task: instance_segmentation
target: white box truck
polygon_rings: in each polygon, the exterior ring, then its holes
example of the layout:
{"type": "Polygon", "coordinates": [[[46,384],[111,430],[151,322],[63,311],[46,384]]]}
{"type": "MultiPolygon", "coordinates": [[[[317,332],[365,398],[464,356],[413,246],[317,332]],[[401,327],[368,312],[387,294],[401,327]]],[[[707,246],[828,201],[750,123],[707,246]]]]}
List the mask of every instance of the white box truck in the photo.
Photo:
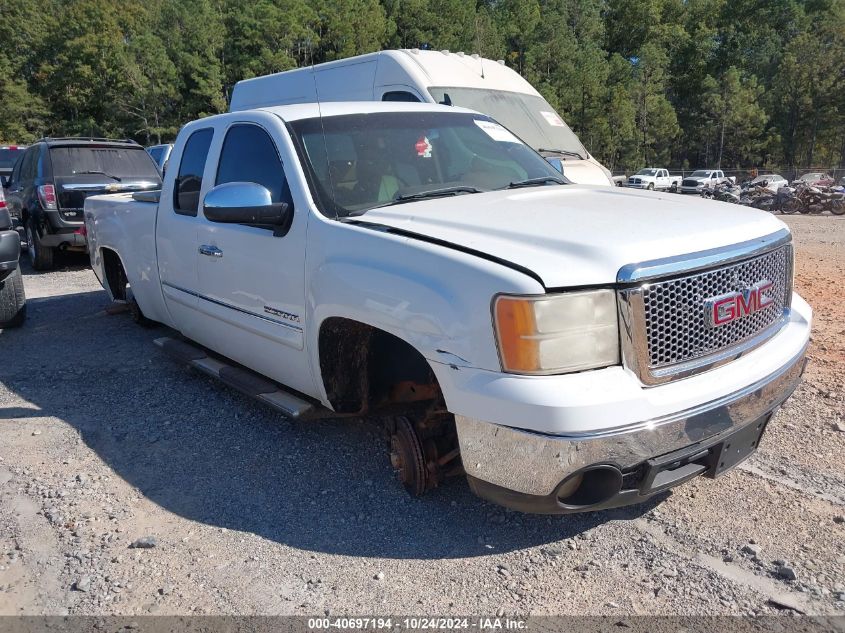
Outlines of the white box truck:
{"type": "Polygon", "coordinates": [[[230,107],[231,112],[278,105],[338,101],[399,101],[437,103],[465,107],[488,115],[510,130],[544,156],[570,180],[578,184],[613,185],[611,173],[592,156],[552,106],[520,75],[500,62],[458,52],[404,49],[383,51],[240,81],[234,87],[230,107]]]}

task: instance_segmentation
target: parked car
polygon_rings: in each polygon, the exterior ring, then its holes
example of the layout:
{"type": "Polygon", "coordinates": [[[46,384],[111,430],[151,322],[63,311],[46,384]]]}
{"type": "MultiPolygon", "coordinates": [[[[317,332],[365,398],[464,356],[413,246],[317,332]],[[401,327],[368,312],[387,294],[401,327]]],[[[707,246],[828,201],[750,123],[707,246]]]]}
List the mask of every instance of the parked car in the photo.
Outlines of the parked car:
{"type": "Polygon", "coordinates": [[[803,183],[812,186],[832,186],[836,181],[828,174],[821,172],[809,172],[804,174],[792,183],[795,184],[803,183]]]}
{"type": "Polygon", "coordinates": [[[568,184],[546,161],[488,116],[460,108],[427,104],[355,102],[292,105],[218,115],[189,123],[179,132],[161,192],[95,196],[84,202],[93,270],[112,298],[128,302],[135,320],[164,322],[190,341],[163,335],[156,343],[173,356],[294,417],[383,415],[391,434],[391,461],[406,489],[418,495],[452,475],[465,474],[479,496],[525,512],[567,513],[635,503],[699,475],[719,476],[753,453],[773,414],[800,381],[811,327],[811,309],[792,289],[793,248],[788,228],[770,213],[714,202],[568,184]]]}
{"type": "Polygon", "coordinates": [[[26,315],[26,302],[23,282],[19,265],[20,251],[20,239],[18,233],[13,229],[11,218],[6,205],[2,187],[0,187],[0,329],[15,327],[22,325],[26,315]]]}
{"type": "Polygon", "coordinates": [[[83,212],[83,202],[88,195],[99,193],[156,189],[161,187],[161,178],[153,161],[140,145],[132,141],[86,138],[44,138],[32,144],[16,164],[8,187],[7,198],[11,215],[23,229],[30,261],[36,270],[52,269],[55,249],[85,251],[86,241],[83,212]]]}
{"type": "Polygon", "coordinates": [[[0,188],[6,187],[14,167],[16,161],[23,153],[27,146],[11,145],[4,145],[0,147],[0,188]]]}
{"type": "Polygon", "coordinates": [[[163,144],[147,147],[146,149],[158,167],[160,172],[163,173],[168,159],[172,150],[173,146],[172,144],[163,144]]]}
{"type": "Polygon", "coordinates": [[[713,170],[704,169],[697,170],[688,176],[684,177],[681,183],[681,192],[685,194],[696,194],[700,195],[703,188],[707,187],[711,188],[718,184],[729,182],[735,185],[735,177],[725,177],[723,170],[713,170]]]}
{"type": "Polygon", "coordinates": [[[457,52],[404,49],[377,52],[241,81],[234,86],[229,111],[297,103],[340,101],[387,101],[436,103],[469,108],[489,115],[543,155],[572,182],[584,184],[613,185],[610,171],[591,156],[577,136],[555,110],[530,83],[503,62],[457,52]]]}
{"type": "Polygon", "coordinates": [[[783,186],[788,186],[789,182],[785,178],[778,174],[766,174],[758,176],[743,186],[747,189],[759,187],[764,187],[773,193],[777,193],[778,189],[783,186]]]}
{"type": "Polygon", "coordinates": [[[680,185],[682,177],[678,175],[670,175],[667,169],[663,168],[646,168],[639,171],[628,179],[627,183],[627,187],[651,190],[670,190],[675,192],[680,185]]]}

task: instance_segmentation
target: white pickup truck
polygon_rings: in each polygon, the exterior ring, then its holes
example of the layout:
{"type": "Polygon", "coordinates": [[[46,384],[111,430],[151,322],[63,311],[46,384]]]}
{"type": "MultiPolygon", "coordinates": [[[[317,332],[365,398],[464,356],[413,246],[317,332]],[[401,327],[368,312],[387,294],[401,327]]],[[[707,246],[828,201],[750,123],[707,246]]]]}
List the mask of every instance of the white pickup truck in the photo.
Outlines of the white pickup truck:
{"type": "Polygon", "coordinates": [[[680,186],[682,177],[678,175],[671,175],[666,168],[645,168],[628,178],[626,186],[632,188],[638,188],[640,189],[668,191],[676,192],[680,186]]]}
{"type": "Polygon", "coordinates": [[[695,194],[700,195],[702,190],[707,187],[711,188],[718,184],[729,182],[735,185],[735,177],[727,177],[722,170],[713,170],[703,169],[701,170],[696,170],[689,175],[683,178],[680,189],[681,193],[688,194],[695,194]]]}
{"type": "Polygon", "coordinates": [[[156,340],[165,351],[295,418],[375,415],[387,420],[393,466],[410,492],[418,495],[452,475],[465,475],[478,496],[527,512],[566,513],[636,503],[698,475],[717,477],[754,452],[772,415],[801,380],[812,309],[792,291],[793,251],[789,230],[771,214],[729,205],[614,188],[568,184],[542,157],[488,117],[461,108],[424,104],[339,102],[271,107],[212,116],[184,126],[176,141],[159,197],[148,192],[90,197],[84,205],[93,269],[113,299],[128,302],[137,321],[158,321],[174,330],[156,340]]]}

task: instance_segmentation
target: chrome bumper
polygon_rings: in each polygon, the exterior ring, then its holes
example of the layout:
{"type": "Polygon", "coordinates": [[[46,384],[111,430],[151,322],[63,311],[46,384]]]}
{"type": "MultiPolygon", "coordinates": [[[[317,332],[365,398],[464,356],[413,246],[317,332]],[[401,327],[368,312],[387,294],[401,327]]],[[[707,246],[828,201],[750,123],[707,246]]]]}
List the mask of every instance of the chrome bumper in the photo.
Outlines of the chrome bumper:
{"type": "Polygon", "coordinates": [[[625,473],[653,458],[696,445],[711,438],[729,433],[764,418],[780,406],[798,386],[805,366],[806,347],[793,360],[766,378],[717,400],[662,418],[601,432],[564,435],[542,435],[456,415],[456,422],[463,465],[469,477],[518,494],[545,497],[552,494],[567,477],[587,467],[598,464],[614,465],[625,473]]]}

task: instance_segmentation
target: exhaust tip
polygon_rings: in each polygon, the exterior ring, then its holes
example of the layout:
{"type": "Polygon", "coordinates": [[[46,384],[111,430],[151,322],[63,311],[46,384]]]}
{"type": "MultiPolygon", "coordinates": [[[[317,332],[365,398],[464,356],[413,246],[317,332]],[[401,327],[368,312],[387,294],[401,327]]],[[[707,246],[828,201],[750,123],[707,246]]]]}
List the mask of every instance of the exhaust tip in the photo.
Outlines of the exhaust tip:
{"type": "Polygon", "coordinates": [[[621,491],[623,477],[621,471],[613,465],[597,465],[585,468],[575,473],[562,482],[556,491],[559,504],[568,509],[585,509],[605,503],[617,495],[621,491]]]}

